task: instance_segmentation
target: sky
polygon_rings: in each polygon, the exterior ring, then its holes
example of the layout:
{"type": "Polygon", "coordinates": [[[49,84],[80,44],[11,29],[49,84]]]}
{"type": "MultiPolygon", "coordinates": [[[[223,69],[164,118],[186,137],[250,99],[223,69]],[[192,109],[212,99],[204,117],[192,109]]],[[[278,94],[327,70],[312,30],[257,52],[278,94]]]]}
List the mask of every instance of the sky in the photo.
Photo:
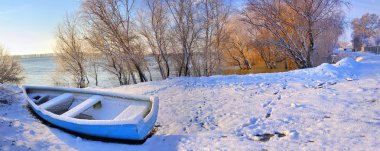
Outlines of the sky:
{"type": "MultiPolygon", "coordinates": [[[[0,45],[6,49],[11,55],[30,54],[52,53],[54,49],[55,38],[55,31],[65,14],[74,12],[78,10],[80,6],[81,0],[0,0],[0,45]]],[[[359,17],[368,12],[371,13],[375,13],[380,15],[380,0],[351,0],[350,8],[346,10],[347,18],[347,22],[349,22],[354,18],[359,17]]],[[[346,32],[342,35],[341,40],[345,41],[349,41],[352,30],[350,30],[348,24],[346,32]]]]}
{"type": "Polygon", "coordinates": [[[28,54],[32,54],[49,53],[53,52],[55,38],[55,31],[59,23],[65,15],[66,13],[75,12],[80,6],[80,0],[0,0],[0,43],[11,55],[28,54]]]}
{"type": "Polygon", "coordinates": [[[347,19],[346,20],[348,24],[346,28],[346,32],[340,37],[340,40],[345,41],[351,41],[351,36],[352,30],[350,24],[351,21],[355,18],[359,18],[363,15],[367,13],[372,13],[376,14],[380,16],[380,0],[349,0],[349,1],[351,4],[350,5],[345,11],[347,19]]]}

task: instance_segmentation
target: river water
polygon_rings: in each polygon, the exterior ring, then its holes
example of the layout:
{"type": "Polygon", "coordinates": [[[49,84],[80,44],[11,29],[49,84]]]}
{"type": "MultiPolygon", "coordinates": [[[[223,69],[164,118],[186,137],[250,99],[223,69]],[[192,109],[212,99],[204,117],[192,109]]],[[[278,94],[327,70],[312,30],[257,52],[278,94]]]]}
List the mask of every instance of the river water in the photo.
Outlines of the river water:
{"type": "MultiPolygon", "coordinates": [[[[43,57],[38,57],[20,58],[19,60],[24,70],[24,76],[25,78],[22,84],[27,85],[31,85],[52,86],[56,86],[54,78],[60,78],[55,75],[57,75],[56,66],[57,68],[56,58],[52,56],[45,56],[43,57]]],[[[98,76],[99,86],[106,87],[110,87],[117,86],[119,85],[117,80],[115,80],[114,76],[105,71],[101,70],[98,76]]],[[[90,86],[94,86],[94,82],[95,83],[93,78],[89,77],[90,82],[90,86]]]]}
{"type": "MultiPolygon", "coordinates": [[[[25,81],[21,84],[30,85],[55,86],[53,78],[58,78],[55,76],[56,72],[56,62],[55,57],[51,56],[44,56],[42,57],[38,57],[20,58],[19,60],[24,69],[25,81]]],[[[281,63],[278,69],[266,69],[265,64],[259,64],[254,66],[252,70],[240,70],[235,67],[227,67],[222,73],[227,75],[232,74],[242,74],[257,73],[280,72],[287,71],[281,63]]],[[[106,87],[110,87],[119,86],[118,82],[114,76],[105,71],[100,71],[99,76],[99,86],[106,87]]],[[[158,69],[155,65],[154,58],[147,58],[151,71],[153,80],[160,80],[161,78],[158,69]]],[[[94,80],[90,76],[90,86],[94,86],[94,80]]]]}

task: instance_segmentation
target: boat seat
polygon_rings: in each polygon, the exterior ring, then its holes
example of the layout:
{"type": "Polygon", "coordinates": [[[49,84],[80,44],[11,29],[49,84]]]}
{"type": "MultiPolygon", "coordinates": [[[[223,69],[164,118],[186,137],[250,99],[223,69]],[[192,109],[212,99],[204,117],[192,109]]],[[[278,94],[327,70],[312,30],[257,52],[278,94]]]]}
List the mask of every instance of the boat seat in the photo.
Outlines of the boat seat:
{"type": "Polygon", "coordinates": [[[65,102],[68,101],[70,101],[74,99],[74,95],[70,93],[65,93],[63,94],[58,96],[40,105],[40,107],[46,110],[47,109],[49,109],[55,106],[65,102]]]}
{"type": "Polygon", "coordinates": [[[32,96],[33,100],[36,104],[40,104],[46,102],[49,97],[49,95],[45,94],[40,95],[39,93],[38,95],[36,95],[32,96]]]}
{"type": "Polygon", "coordinates": [[[136,120],[141,117],[142,118],[147,111],[147,105],[145,104],[131,104],[117,116],[113,119],[116,120],[136,120]]]}
{"type": "Polygon", "coordinates": [[[94,95],[76,106],[63,114],[62,115],[62,116],[71,117],[75,117],[97,103],[103,100],[103,97],[98,95],[94,95]]]}

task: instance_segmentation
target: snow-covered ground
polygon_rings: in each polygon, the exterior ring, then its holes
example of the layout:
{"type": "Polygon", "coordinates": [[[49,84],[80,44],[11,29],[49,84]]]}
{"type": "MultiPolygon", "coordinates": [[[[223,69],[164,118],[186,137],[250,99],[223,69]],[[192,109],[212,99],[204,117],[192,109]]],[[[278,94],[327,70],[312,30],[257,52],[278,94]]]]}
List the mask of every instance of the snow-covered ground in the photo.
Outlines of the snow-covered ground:
{"type": "Polygon", "coordinates": [[[99,90],[133,94],[156,95],[160,98],[160,107],[158,120],[156,124],[157,132],[142,145],[137,145],[103,142],[84,139],[64,132],[58,129],[46,126],[32,116],[27,109],[20,88],[7,86],[1,86],[0,100],[5,97],[11,97],[10,105],[0,103],[0,150],[143,150],[257,150],[261,149],[278,150],[379,150],[380,143],[380,56],[366,53],[351,53],[352,58],[346,58],[333,65],[326,64],[310,69],[298,70],[284,73],[201,77],[184,77],[107,89],[96,88],[99,90]]]}

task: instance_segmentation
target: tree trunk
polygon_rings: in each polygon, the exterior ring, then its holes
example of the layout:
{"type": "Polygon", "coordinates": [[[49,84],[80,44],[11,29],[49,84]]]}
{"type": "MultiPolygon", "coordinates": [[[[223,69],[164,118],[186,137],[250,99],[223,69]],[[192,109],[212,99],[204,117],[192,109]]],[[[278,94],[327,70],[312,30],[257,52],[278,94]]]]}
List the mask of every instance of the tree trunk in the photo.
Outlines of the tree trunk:
{"type": "Polygon", "coordinates": [[[307,54],[306,67],[308,68],[313,67],[312,60],[312,56],[314,52],[314,36],[312,32],[311,25],[310,21],[309,24],[308,35],[309,39],[308,37],[309,41],[309,45],[307,54]]]}

